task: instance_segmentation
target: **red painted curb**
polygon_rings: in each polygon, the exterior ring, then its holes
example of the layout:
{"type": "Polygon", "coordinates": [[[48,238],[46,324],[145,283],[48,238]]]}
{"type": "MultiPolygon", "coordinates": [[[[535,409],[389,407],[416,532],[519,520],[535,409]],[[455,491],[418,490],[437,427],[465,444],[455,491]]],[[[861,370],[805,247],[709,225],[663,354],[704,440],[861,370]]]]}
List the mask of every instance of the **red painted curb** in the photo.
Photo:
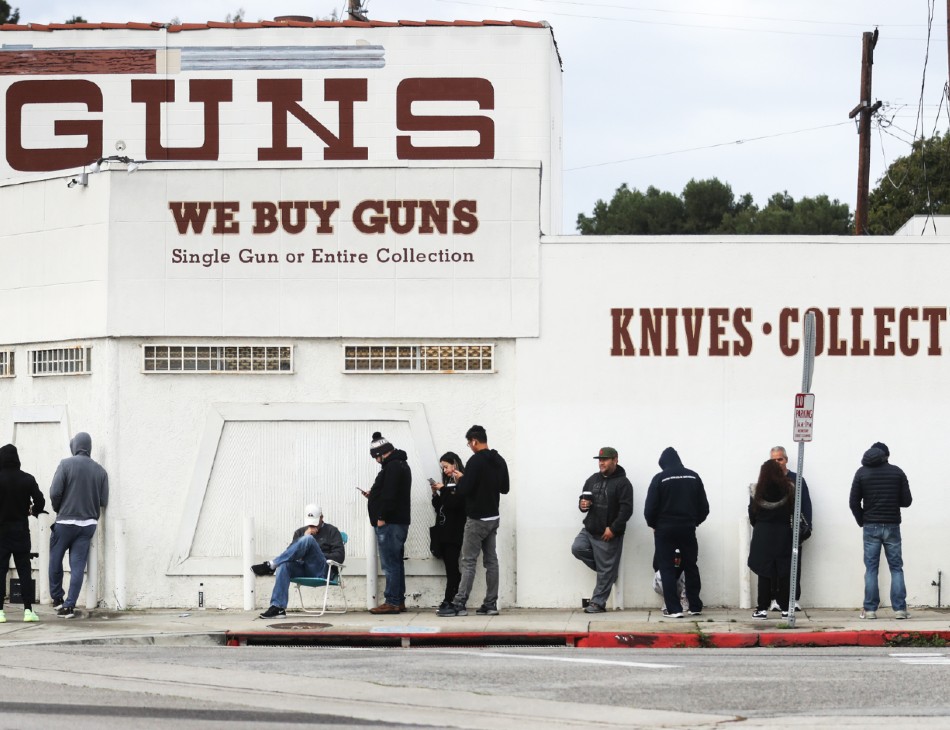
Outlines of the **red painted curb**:
{"type": "Polygon", "coordinates": [[[539,644],[562,638],[565,645],[581,648],[645,648],[666,649],[689,648],[771,648],[865,646],[869,647],[931,645],[939,639],[950,645],[950,631],[892,631],[870,630],[814,631],[797,632],[793,629],[787,631],[702,633],[698,632],[623,632],[591,631],[587,632],[515,631],[416,632],[320,631],[285,630],[226,632],[226,643],[230,646],[242,645],[255,639],[284,640],[301,640],[316,644],[343,644],[362,642],[382,645],[405,640],[404,646],[449,645],[483,646],[494,644],[508,644],[520,641],[539,644]]]}
{"type": "Polygon", "coordinates": [[[576,641],[575,646],[585,648],[616,648],[620,647],[635,648],[699,648],[701,645],[699,633],[644,633],[622,632],[589,632],[585,638],[581,638],[576,641]]]}

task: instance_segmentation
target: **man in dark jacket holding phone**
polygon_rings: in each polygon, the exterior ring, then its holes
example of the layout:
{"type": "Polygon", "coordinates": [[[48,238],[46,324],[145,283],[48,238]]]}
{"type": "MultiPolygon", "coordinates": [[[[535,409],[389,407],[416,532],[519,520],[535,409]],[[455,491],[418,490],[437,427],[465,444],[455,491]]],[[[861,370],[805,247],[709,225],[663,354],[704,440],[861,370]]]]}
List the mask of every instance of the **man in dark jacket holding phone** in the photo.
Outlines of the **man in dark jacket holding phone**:
{"type": "Polygon", "coordinates": [[[438,609],[437,616],[467,616],[466,604],[473,585],[478,554],[482,552],[486,575],[486,596],[482,604],[475,612],[480,615],[498,615],[497,602],[499,583],[499,568],[496,547],[496,539],[499,522],[499,495],[508,493],[510,488],[509,475],[506,460],[496,451],[488,447],[486,430],[480,425],[474,425],[466,432],[466,440],[473,453],[466,465],[464,474],[456,469],[451,475],[457,479],[457,493],[465,499],[466,517],[460,561],[462,576],[459,589],[451,605],[438,609]]]}
{"type": "Polygon", "coordinates": [[[654,476],[649,487],[645,503],[644,514],[648,526],[654,529],[655,558],[663,586],[666,615],[672,618],[682,618],[683,614],[676,587],[679,574],[684,573],[689,615],[701,615],[703,605],[700,598],[701,580],[698,565],[698,545],[695,532],[698,525],[705,521],[709,513],[709,505],[702,480],[696,472],[685,468],[678,454],[673,447],[667,447],[660,456],[659,463],[662,471],[654,476]]]}
{"type": "Polygon", "coordinates": [[[411,505],[411,472],[406,452],[395,448],[380,432],[374,432],[372,438],[370,454],[380,464],[381,468],[367,496],[369,519],[375,531],[380,562],[385,578],[384,602],[369,611],[374,614],[392,614],[405,612],[405,583],[404,548],[410,523],[411,505]]]}
{"type": "Polygon", "coordinates": [[[583,528],[575,539],[571,549],[574,556],[598,574],[592,596],[585,610],[586,614],[606,612],[606,603],[617,577],[621,559],[625,529],[633,509],[633,488],[623,468],[618,465],[618,451],[611,447],[603,447],[595,458],[598,462],[598,470],[585,481],[579,500],[579,509],[586,514],[583,528]]]}

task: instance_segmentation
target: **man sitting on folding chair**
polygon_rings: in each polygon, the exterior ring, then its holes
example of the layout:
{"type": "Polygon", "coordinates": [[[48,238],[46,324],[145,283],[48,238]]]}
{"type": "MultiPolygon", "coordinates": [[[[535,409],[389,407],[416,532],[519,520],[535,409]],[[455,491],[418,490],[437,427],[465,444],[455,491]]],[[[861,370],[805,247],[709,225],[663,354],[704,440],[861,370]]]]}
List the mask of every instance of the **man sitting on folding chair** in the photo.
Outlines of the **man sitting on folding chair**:
{"type": "Polygon", "coordinates": [[[303,577],[326,577],[328,569],[327,560],[343,564],[345,557],[345,547],[341,532],[334,526],[324,521],[321,507],[317,505],[307,505],[306,510],[305,524],[294,532],[292,541],[288,548],[273,560],[253,565],[252,570],[258,576],[276,574],[269,608],[260,614],[261,619],[285,618],[288,601],[289,584],[292,578],[303,577]]]}

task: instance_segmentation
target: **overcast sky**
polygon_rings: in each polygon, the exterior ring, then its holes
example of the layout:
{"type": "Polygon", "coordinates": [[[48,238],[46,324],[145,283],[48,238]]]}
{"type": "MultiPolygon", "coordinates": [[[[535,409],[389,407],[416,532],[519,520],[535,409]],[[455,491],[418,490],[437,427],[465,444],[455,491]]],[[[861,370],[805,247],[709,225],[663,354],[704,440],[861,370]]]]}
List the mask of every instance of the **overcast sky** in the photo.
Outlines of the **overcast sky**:
{"type": "MultiPolygon", "coordinates": [[[[859,101],[862,32],[880,28],[873,72],[873,97],[885,103],[872,137],[872,190],[890,162],[908,152],[914,135],[945,131],[950,115],[942,98],[948,71],[946,3],[936,3],[928,52],[928,16],[934,3],[923,0],[800,0],[794,3],[765,0],[509,0],[502,4],[456,0],[368,0],[368,16],[381,20],[526,19],[550,22],[564,63],[564,233],[574,232],[578,212],[590,213],[596,199],[609,199],[621,183],[644,190],[650,185],[679,194],[688,180],[715,177],[730,184],[736,196],[749,192],[761,207],[774,192],[788,191],[795,198],[825,194],[854,206],[857,175],[858,137],[848,113],[859,101]]],[[[23,1],[10,3],[21,10],[21,22],[62,22],[76,13],[93,22],[222,20],[242,7],[247,21],[289,14],[325,17],[346,5],[344,0],[201,0],[89,0],[23,1]]]]}

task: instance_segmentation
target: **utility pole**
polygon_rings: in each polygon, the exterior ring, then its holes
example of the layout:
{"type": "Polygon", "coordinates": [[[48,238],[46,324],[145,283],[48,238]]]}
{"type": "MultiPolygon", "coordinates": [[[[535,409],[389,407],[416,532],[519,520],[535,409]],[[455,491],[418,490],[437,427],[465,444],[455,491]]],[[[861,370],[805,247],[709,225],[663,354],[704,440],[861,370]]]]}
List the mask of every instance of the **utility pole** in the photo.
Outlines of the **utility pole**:
{"type": "Polygon", "coordinates": [[[871,105],[873,52],[879,35],[878,28],[873,32],[863,32],[863,41],[860,102],[848,115],[852,119],[858,116],[859,152],[857,195],[855,210],[855,235],[867,235],[870,164],[870,136],[872,116],[883,104],[879,101],[871,105]]]}
{"type": "Polygon", "coordinates": [[[362,7],[360,0],[348,0],[346,12],[351,20],[361,21],[366,22],[368,19],[365,8],[362,7]]]}

